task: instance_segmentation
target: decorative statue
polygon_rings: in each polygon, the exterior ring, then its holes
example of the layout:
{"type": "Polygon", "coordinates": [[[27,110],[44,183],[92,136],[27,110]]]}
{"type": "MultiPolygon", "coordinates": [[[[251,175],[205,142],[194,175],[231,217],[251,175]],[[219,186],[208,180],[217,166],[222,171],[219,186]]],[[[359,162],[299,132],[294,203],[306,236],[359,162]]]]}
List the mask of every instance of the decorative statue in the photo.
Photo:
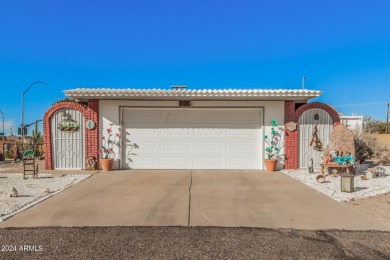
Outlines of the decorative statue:
{"type": "Polygon", "coordinates": [[[13,186],[12,189],[10,191],[10,197],[17,197],[18,196],[18,192],[13,186]]]}

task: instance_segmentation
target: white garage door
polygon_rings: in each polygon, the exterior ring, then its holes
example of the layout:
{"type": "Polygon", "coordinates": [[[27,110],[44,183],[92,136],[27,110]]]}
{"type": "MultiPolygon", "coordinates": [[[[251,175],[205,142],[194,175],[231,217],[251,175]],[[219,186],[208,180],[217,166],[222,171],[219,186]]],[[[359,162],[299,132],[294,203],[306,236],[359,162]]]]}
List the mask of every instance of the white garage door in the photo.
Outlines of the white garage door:
{"type": "Polygon", "coordinates": [[[196,109],[192,108],[174,109],[151,109],[123,109],[123,127],[126,133],[126,139],[123,144],[124,150],[123,169],[133,169],[260,169],[261,155],[261,111],[253,109],[196,109]],[[138,145],[139,149],[133,150],[126,144],[126,140],[130,140],[138,145]]]}

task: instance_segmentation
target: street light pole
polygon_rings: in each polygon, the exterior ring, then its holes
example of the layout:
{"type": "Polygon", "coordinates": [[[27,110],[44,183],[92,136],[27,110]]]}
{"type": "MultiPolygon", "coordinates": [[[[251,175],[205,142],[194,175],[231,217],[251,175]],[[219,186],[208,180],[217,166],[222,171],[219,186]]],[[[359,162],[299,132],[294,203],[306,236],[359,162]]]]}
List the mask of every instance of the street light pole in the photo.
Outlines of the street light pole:
{"type": "Polygon", "coordinates": [[[48,83],[39,81],[35,81],[37,82],[34,82],[23,92],[22,97],[22,113],[21,118],[22,116],[21,121],[21,135],[23,143],[23,147],[24,145],[24,97],[27,92],[33,85],[38,84],[43,84],[48,85],[48,83]]]}
{"type": "Polygon", "coordinates": [[[2,131],[3,135],[5,135],[4,128],[4,113],[1,109],[0,112],[2,115],[2,131]]]}

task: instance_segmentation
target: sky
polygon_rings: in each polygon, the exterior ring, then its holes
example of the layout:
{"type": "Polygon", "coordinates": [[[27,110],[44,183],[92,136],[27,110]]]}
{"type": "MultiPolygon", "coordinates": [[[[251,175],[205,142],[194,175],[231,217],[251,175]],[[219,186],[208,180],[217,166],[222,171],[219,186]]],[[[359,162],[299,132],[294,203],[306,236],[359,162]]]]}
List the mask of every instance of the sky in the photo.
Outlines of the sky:
{"type": "Polygon", "coordinates": [[[0,1],[0,110],[4,111],[5,133],[9,135],[11,123],[15,133],[21,122],[22,93],[35,81],[44,81],[49,85],[35,84],[25,95],[25,125],[41,119],[45,111],[55,101],[64,98],[63,90],[78,88],[154,88],[167,89],[172,85],[186,85],[191,89],[300,89],[302,76],[306,77],[305,88],[324,91],[320,97],[312,100],[326,103],[333,106],[338,112],[346,114],[371,115],[376,119],[386,120],[386,102],[390,102],[390,1],[331,0],[323,1],[312,0],[308,1],[196,0],[177,1],[133,0],[88,1],[78,0],[56,1],[42,0],[28,1],[0,1]]]}

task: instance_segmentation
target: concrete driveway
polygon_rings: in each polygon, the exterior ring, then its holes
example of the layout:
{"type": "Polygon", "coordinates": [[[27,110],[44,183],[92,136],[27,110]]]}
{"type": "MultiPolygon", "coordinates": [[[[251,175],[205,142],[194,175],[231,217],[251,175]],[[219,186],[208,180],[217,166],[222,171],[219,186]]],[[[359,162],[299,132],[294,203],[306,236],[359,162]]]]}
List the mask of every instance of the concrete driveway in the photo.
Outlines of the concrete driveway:
{"type": "Polygon", "coordinates": [[[0,227],[55,226],[214,226],[237,227],[241,226],[252,227],[309,229],[385,230],[388,229],[377,221],[351,208],[347,205],[335,201],[279,172],[267,173],[258,171],[164,170],[135,170],[100,173],[33,207],[1,223],[0,227]]]}

